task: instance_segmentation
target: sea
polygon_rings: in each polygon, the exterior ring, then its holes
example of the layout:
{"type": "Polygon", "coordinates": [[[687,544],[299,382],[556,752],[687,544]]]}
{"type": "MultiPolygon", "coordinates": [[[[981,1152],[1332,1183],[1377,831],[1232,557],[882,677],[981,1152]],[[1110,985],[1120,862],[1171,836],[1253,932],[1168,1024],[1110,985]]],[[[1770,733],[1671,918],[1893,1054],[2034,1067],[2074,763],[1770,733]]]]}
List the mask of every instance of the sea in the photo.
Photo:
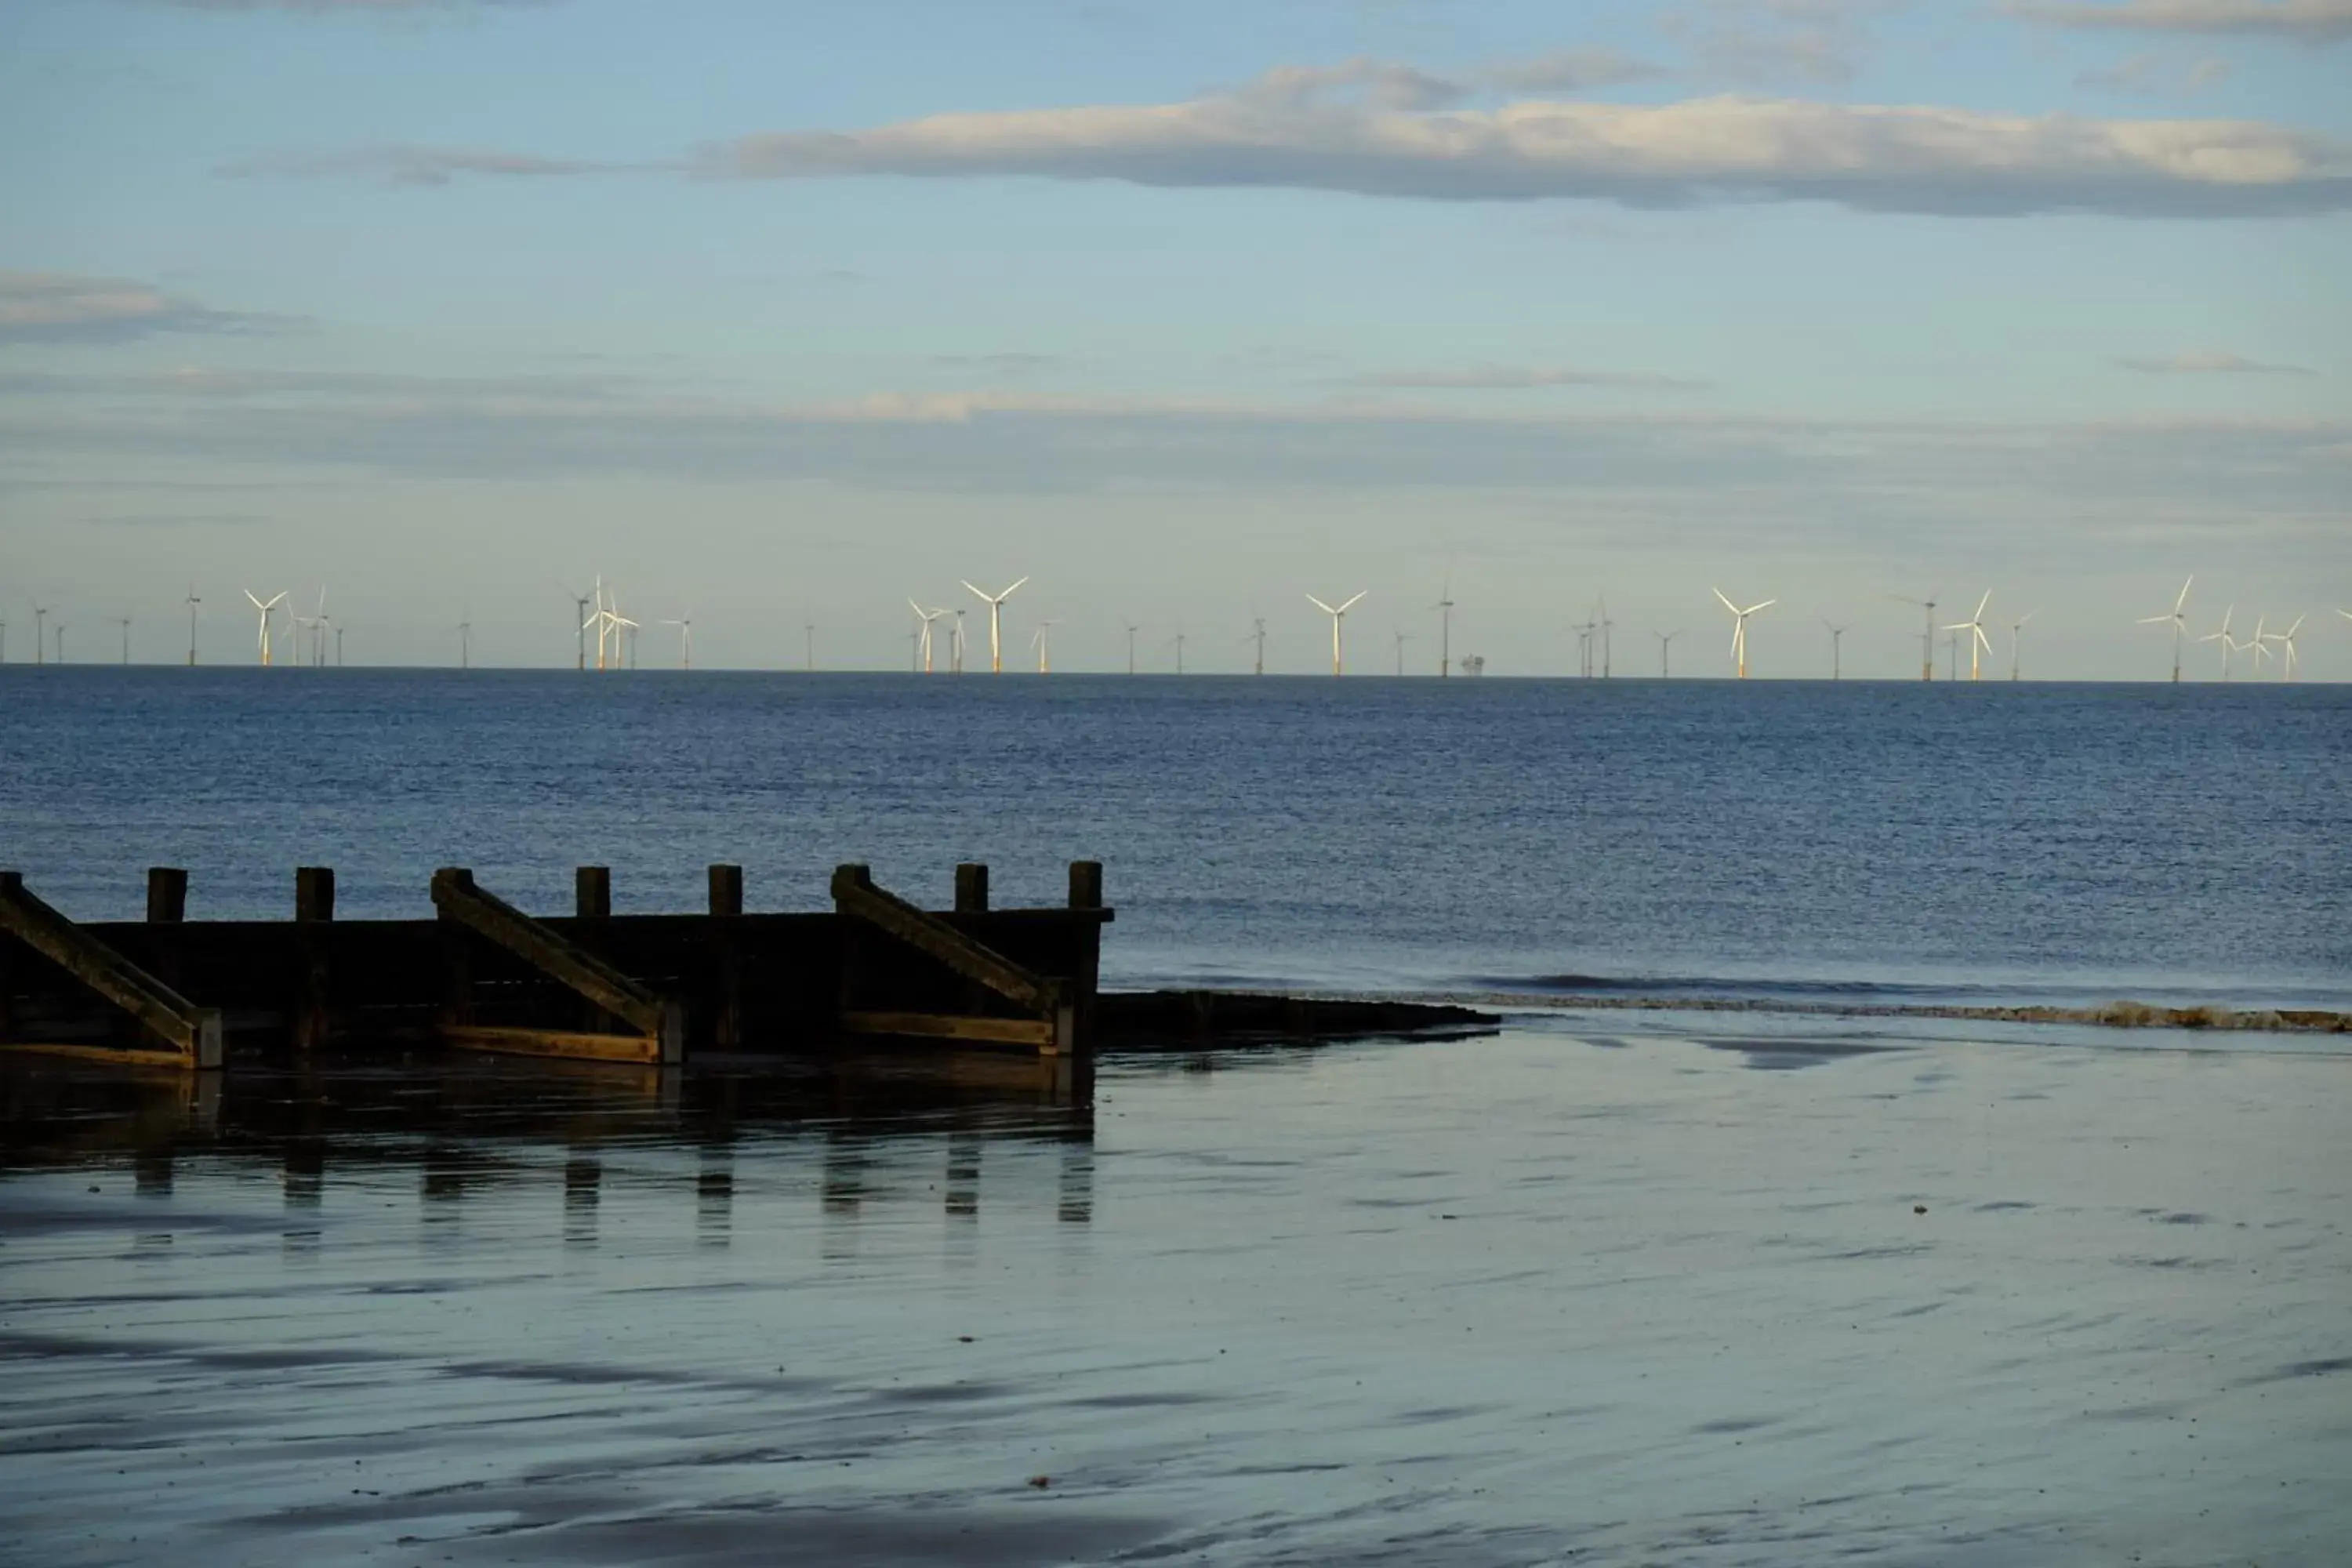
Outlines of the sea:
{"type": "Polygon", "coordinates": [[[957,861],[988,862],[998,903],[1059,901],[1070,859],[1100,859],[1118,917],[1105,952],[1106,982],[1910,1005],[2159,1004],[2352,1009],[2352,687],[1160,677],[0,667],[0,862],[78,919],[136,918],[147,865],[186,867],[191,919],[286,915],[297,865],[331,865],[346,916],[424,915],[432,870],[457,864],[524,909],[567,910],[574,865],[609,865],[618,910],[699,908],[710,862],[741,864],[752,909],[823,909],[831,868],[856,860],[908,898],[944,906],[957,861]]]}

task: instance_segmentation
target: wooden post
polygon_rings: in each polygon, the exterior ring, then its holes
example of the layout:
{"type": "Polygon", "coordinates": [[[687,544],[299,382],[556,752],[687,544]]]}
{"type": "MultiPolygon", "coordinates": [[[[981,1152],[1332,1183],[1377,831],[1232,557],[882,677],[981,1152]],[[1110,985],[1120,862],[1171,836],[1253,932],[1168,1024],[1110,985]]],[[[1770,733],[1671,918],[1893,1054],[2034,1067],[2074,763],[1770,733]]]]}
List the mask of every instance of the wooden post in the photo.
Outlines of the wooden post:
{"type": "Polygon", "coordinates": [[[179,924],[184,922],[188,874],[184,868],[152,867],[148,871],[145,921],[152,924],[179,924]]]}
{"type": "MultiPolygon", "coordinates": [[[[836,927],[838,945],[836,988],[836,1035],[848,1034],[847,1019],[856,1012],[866,939],[859,921],[840,915],[837,905],[836,927]]],[[[860,887],[872,888],[870,866],[852,862],[837,868],[833,883],[837,889],[845,880],[860,887]]]]}
{"type": "Polygon", "coordinates": [[[721,1050],[740,1049],[743,1035],[742,1023],[740,917],[744,910],[742,868],[738,865],[714,864],[709,868],[709,935],[712,967],[710,1009],[712,1043],[721,1050]]]}
{"type": "Polygon", "coordinates": [[[611,916],[611,876],[609,868],[601,866],[583,866],[575,869],[575,915],[581,919],[604,919],[611,916]]]}
{"type": "MultiPolygon", "coordinates": [[[[1074,932],[1072,1033],[1065,1048],[1082,1058],[1091,1058],[1094,1050],[1096,1000],[1097,991],[1101,924],[1090,921],[1074,932]]],[[[1099,910],[1103,909],[1103,868],[1100,861],[1080,860],[1070,862],[1068,904],[1075,910],[1099,910]]]]}
{"type": "MultiPolygon", "coordinates": [[[[609,919],[611,914],[611,869],[603,866],[581,866],[575,869],[575,917],[583,921],[609,919]]],[[[600,1032],[612,1028],[613,1019],[592,1003],[583,1003],[580,1012],[580,1026],[584,1031],[600,1032]]],[[[576,934],[581,945],[595,952],[604,945],[584,931],[576,934]]]]}
{"type": "Polygon", "coordinates": [[[981,863],[961,863],[955,868],[954,905],[957,913],[985,912],[989,908],[989,867],[981,863]]]}
{"type": "Polygon", "coordinates": [[[297,968],[294,1003],[291,1010],[291,1037],[297,1051],[309,1052],[324,1043],[331,1032],[331,932],[327,928],[334,918],[335,875],[331,868],[307,867],[297,868],[295,907],[297,968]]]}

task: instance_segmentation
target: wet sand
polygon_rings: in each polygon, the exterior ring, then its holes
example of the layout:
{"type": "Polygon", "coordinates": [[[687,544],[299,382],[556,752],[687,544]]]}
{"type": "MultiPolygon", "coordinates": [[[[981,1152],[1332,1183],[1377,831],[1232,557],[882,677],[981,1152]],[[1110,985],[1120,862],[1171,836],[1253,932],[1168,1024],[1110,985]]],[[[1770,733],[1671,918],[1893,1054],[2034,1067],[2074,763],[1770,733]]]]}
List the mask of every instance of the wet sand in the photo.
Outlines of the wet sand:
{"type": "Polygon", "coordinates": [[[1235,1052],[1106,1064],[1091,1115],[1007,1089],[492,1069],[439,1087],[384,1073],[296,1081],[233,1075],[214,1098],[6,1073],[0,1118],[0,1555],[22,1563],[2330,1563],[2352,1531],[2352,1054],[2196,1040],[1909,1039],[1836,1025],[1708,1038],[1561,1019],[1486,1039],[1235,1052]]]}

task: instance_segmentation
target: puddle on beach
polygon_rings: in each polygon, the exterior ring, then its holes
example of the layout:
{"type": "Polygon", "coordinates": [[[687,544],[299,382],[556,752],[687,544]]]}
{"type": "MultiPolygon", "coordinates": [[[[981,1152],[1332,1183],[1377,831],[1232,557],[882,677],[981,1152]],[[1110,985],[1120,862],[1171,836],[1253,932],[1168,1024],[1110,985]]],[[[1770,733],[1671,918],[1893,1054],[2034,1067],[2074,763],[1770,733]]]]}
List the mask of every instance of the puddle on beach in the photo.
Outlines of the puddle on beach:
{"type": "Polygon", "coordinates": [[[2325,1563],[2352,1533],[2351,1061],[2343,1056],[1903,1042],[1902,1048],[1515,1030],[1495,1038],[1108,1061],[1090,1109],[1060,1105],[1019,1075],[675,1074],[484,1062],[425,1078],[387,1071],[129,1081],[12,1063],[0,1078],[0,1558],[28,1563],[2325,1563]]]}

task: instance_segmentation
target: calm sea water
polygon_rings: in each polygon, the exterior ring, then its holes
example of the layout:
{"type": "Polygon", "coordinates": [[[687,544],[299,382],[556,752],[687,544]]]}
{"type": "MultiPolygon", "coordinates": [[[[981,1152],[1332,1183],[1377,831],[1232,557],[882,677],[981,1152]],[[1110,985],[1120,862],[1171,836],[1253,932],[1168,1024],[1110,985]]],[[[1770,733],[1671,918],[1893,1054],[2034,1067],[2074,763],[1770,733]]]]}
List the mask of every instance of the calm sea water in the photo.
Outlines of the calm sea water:
{"type": "Polygon", "coordinates": [[[955,860],[991,862],[1000,903],[1059,900],[1067,859],[1101,858],[1120,915],[1105,958],[1109,978],[1432,989],[1493,986],[1912,1000],[2217,1000],[2242,1005],[2352,1005],[2352,688],[2313,686],[2166,687],[1236,679],[200,669],[0,667],[0,860],[79,917],[135,916],[147,864],[189,867],[192,917],[284,913],[296,864],[333,865],[346,914],[422,914],[431,869],[461,863],[526,908],[567,909],[573,864],[610,864],[619,909],[694,909],[709,861],[742,863],[754,908],[820,908],[834,864],[868,860],[887,886],[944,902],[955,860]]]}

